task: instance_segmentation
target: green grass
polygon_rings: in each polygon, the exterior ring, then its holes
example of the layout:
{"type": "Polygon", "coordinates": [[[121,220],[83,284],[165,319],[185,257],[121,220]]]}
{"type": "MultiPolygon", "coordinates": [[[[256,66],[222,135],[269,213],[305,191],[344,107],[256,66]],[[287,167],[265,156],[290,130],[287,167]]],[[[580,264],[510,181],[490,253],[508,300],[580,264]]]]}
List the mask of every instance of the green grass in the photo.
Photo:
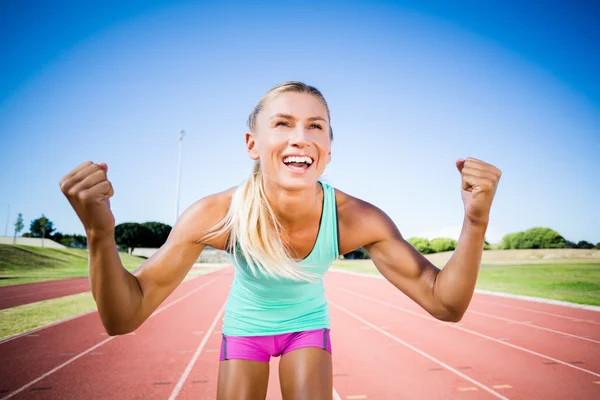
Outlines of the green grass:
{"type": "MultiPolygon", "coordinates": [[[[562,262],[564,263],[540,264],[532,264],[482,265],[480,271],[477,284],[478,289],[546,298],[582,304],[595,305],[600,305],[600,263],[576,263],[562,262]]],[[[334,266],[345,270],[363,273],[380,274],[371,261],[337,261],[334,266]]]]}
{"type": "MultiPolygon", "coordinates": [[[[4,310],[0,310],[0,339],[19,334],[59,320],[97,309],[94,301],[91,292],[85,292],[77,294],[38,302],[10,308],[4,310]]],[[[189,272],[184,281],[190,280],[209,273],[219,269],[219,267],[207,267],[203,268],[194,268],[189,272]]]]}
{"type": "MultiPolygon", "coordinates": [[[[88,276],[88,250],[74,249],[59,249],[17,245],[6,245],[0,244],[0,286],[4,286],[27,283],[88,276]]],[[[143,263],[144,259],[124,253],[119,253],[125,268],[131,271],[143,263]]]]}
{"type": "Polygon", "coordinates": [[[15,335],[66,318],[86,312],[96,310],[96,305],[93,299],[91,292],[86,292],[54,299],[42,301],[6,309],[0,311],[0,339],[15,335]]]}
{"type": "Polygon", "coordinates": [[[478,280],[477,288],[487,290],[546,298],[582,304],[600,305],[600,263],[580,264],[563,263],[558,264],[510,265],[482,265],[478,280]]]}

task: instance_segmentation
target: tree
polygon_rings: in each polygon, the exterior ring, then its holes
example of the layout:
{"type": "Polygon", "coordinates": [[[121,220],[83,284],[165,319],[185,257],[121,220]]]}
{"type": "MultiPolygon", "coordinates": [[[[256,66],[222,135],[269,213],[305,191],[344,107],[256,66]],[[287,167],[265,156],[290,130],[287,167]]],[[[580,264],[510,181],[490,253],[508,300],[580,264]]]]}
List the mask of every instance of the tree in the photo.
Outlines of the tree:
{"type": "Polygon", "coordinates": [[[506,249],[532,249],[555,248],[565,248],[565,246],[569,244],[562,236],[555,231],[549,228],[535,227],[522,232],[511,233],[504,236],[502,241],[501,248],[506,249]]]}
{"type": "Polygon", "coordinates": [[[433,251],[430,246],[430,243],[428,239],[422,238],[413,237],[408,239],[408,242],[420,252],[423,254],[428,254],[433,253],[433,251]]]}
{"type": "Polygon", "coordinates": [[[594,247],[594,249],[600,249],[600,242],[598,242],[594,247]]]}
{"type": "Polygon", "coordinates": [[[591,249],[595,246],[593,244],[586,241],[579,241],[577,244],[577,248],[582,249],[591,249]]]}
{"type": "Polygon", "coordinates": [[[172,227],[166,224],[158,222],[146,222],[142,224],[142,225],[149,229],[152,233],[153,238],[151,242],[147,247],[157,248],[161,247],[166,241],[171,231],[172,227]]]}
{"type": "Polygon", "coordinates": [[[451,251],[455,250],[457,244],[456,240],[449,238],[434,238],[429,242],[429,246],[433,253],[451,251]]]}
{"type": "Polygon", "coordinates": [[[32,221],[31,222],[30,227],[31,237],[37,237],[42,238],[42,248],[44,245],[44,237],[50,237],[55,229],[52,222],[46,218],[43,213],[41,217],[32,221]]]}
{"type": "Polygon", "coordinates": [[[15,226],[15,230],[13,240],[13,244],[16,244],[16,238],[19,233],[23,230],[24,226],[23,222],[22,213],[18,213],[18,216],[14,226],[15,226]]]}
{"type": "Polygon", "coordinates": [[[55,232],[51,239],[67,247],[78,248],[84,249],[87,248],[87,240],[86,236],[74,234],[63,234],[60,232],[55,232]]]}
{"type": "Polygon", "coordinates": [[[37,238],[47,237],[51,236],[55,229],[52,222],[46,218],[44,214],[42,214],[42,217],[31,221],[30,225],[30,229],[31,237],[39,237],[37,238]]]}
{"type": "Polygon", "coordinates": [[[146,247],[151,247],[153,240],[153,235],[151,230],[142,224],[136,223],[123,223],[115,226],[115,240],[118,246],[127,250],[131,254],[135,248],[146,247]]]}

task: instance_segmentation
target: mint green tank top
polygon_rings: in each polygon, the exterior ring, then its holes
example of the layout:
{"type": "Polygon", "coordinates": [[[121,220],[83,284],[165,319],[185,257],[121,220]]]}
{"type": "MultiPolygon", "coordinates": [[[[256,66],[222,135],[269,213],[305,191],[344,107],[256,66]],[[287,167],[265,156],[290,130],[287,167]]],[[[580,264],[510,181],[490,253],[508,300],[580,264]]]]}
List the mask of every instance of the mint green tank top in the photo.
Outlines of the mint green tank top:
{"type": "Polygon", "coordinates": [[[323,283],[323,276],[339,255],[337,213],[334,188],[320,181],[323,188],[323,206],[317,239],[311,253],[304,259],[300,261],[300,265],[311,265],[310,270],[320,277],[313,282],[296,281],[282,278],[278,279],[268,277],[263,274],[253,275],[242,257],[238,257],[238,264],[230,253],[230,259],[234,265],[235,274],[227,300],[222,329],[223,335],[234,336],[253,336],[274,335],[330,327],[330,316],[323,283]]]}

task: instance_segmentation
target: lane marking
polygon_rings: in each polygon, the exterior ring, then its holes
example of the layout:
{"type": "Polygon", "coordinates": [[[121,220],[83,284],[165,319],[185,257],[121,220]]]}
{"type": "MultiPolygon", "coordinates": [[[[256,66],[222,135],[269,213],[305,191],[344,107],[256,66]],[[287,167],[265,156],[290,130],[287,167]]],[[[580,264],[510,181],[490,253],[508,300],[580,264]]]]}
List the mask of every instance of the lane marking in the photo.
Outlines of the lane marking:
{"type": "Polygon", "coordinates": [[[594,340],[589,338],[568,333],[561,331],[532,324],[531,321],[526,321],[522,322],[508,318],[497,316],[474,310],[468,310],[467,313],[470,313],[508,322],[510,324],[516,324],[525,326],[546,331],[574,338],[588,341],[600,344],[600,341],[594,340]]]}
{"type": "MultiPolygon", "coordinates": [[[[50,375],[66,366],[110,341],[119,336],[109,336],[108,338],[80,353],[56,367],[12,392],[6,396],[1,398],[0,400],[5,400],[12,397],[35,384],[50,375]]],[[[189,293],[157,310],[147,318],[149,319],[165,310],[202,289],[218,279],[219,278],[215,278],[203,284],[189,293]]]]}
{"type": "Polygon", "coordinates": [[[599,384],[600,386],[600,381],[594,381],[593,383],[595,384],[599,384]]]}
{"type": "Polygon", "coordinates": [[[226,303],[223,305],[218,312],[207,332],[204,336],[196,351],[186,367],[175,387],[170,395],[169,400],[173,400],[176,398],[184,384],[201,353],[208,340],[220,319],[224,311],[226,303]]]}
{"type": "Polygon", "coordinates": [[[500,385],[493,385],[492,387],[495,389],[499,389],[512,388],[512,386],[508,384],[504,384],[500,385]]]}
{"type": "MultiPolygon", "coordinates": [[[[530,296],[516,295],[505,293],[475,289],[475,293],[499,297],[503,297],[528,301],[562,306],[600,312],[600,306],[585,305],[581,304],[568,302],[549,299],[530,296]]],[[[385,280],[386,278],[380,275],[348,271],[338,267],[332,267],[328,270],[330,271],[350,275],[373,278],[376,279],[385,280]]]]}
{"type": "MultiPolygon", "coordinates": [[[[460,326],[457,326],[451,323],[445,323],[445,325],[451,328],[456,329],[481,337],[488,339],[497,343],[517,349],[540,357],[587,373],[600,377],[600,374],[588,370],[554,358],[536,352],[513,344],[506,341],[503,341],[460,326]]],[[[355,296],[363,298],[374,302],[380,304],[423,318],[430,321],[439,321],[434,318],[412,311],[399,306],[364,295],[345,288],[337,287],[339,289],[355,296]]]]}
{"type": "Polygon", "coordinates": [[[488,301],[479,299],[478,298],[477,303],[481,303],[496,306],[521,310],[539,314],[554,316],[554,317],[566,319],[576,322],[585,322],[595,324],[600,324],[600,322],[573,317],[554,313],[547,312],[530,308],[517,306],[498,303],[488,301]]]}
{"type": "Polygon", "coordinates": [[[341,398],[339,394],[338,393],[334,387],[333,389],[333,399],[336,400],[341,400],[341,398]]]}
{"type": "Polygon", "coordinates": [[[508,399],[495,391],[465,374],[439,360],[419,349],[409,344],[408,343],[371,323],[354,313],[339,305],[330,301],[330,304],[354,318],[366,325],[368,325],[382,334],[392,339],[423,356],[466,380],[479,387],[500,399],[508,400],[508,399]]]}
{"type": "Polygon", "coordinates": [[[0,345],[21,337],[27,336],[31,334],[50,327],[81,317],[96,312],[96,310],[93,310],[62,319],[24,332],[0,340],[0,345]]]}
{"type": "Polygon", "coordinates": [[[479,389],[476,387],[462,387],[457,389],[460,391],[476,391],[479,389]]]}

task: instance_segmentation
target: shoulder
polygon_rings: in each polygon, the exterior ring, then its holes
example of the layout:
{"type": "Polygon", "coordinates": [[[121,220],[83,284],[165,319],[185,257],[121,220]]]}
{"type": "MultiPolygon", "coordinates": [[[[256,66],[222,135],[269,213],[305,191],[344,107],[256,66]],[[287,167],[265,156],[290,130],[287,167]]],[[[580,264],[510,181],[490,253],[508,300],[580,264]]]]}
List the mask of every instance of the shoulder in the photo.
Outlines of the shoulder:
{"type": "Polygon", "coordinates": [[[340,233],[340,250],[342,254],[393,236],[400,238],[400,234],[396,226],[389,216],[382,210],[378,207],[366,201],[348,194],[338,189],[335,189],[338,214],[338,221],[340,233]]]}
{"type": "Polygon", "coordinates": [[[226,239],[223,235],[207,239],[208,232],[226,216],[230,207],[232,197],[238,187],[232,187],[223,191],[209,195],[198,200],[186,209],[181,215],[174,226],[173,231],[185,236],[188,241],[220,249],[224,249],[226,244],[226,239]]]}

